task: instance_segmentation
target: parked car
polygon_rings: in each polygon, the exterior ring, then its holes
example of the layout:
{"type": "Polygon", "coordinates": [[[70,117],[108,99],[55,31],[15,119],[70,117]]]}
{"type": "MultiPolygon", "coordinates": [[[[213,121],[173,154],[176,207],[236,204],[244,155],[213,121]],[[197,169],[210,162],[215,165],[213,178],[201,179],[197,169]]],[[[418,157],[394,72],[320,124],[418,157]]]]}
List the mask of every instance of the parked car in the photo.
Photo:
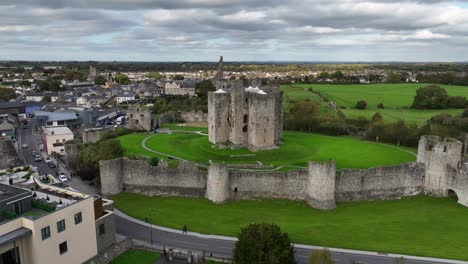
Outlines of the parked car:
{"type": "Polygon", "coordinates": [[[35,161],[38,162],[42,161],[42,157],[40,155],[36,155],[35,157],[35,161]]]}
{"type": "Polygon", "coordinates": [[[56,168],[56,167],[55,163],[51,162],[48,162],[48,167],[51,168],[56,168]]]}
{"type": "Polygon", "coordinates": [[[47,156],[44,161],[47,163],[53,162],[52,161],[50,158],[50,157],[47,156]]]}
{"type": "Polygon", "coordinates": [[[22,144],[22,148],[28,148],[28,145],[26,144],[22,144]]]}
{"type": "Polygon", "coordinates": [[[38,154],[37,151],[32,151],[32,156],[34,157],[38,154]]]}
{"type": "Polygon", "coordinates": [[[63,173],[58,176],[60,177],[58,177],[61,182],[65,182],[69,180],[68,179],[63,173]]]}

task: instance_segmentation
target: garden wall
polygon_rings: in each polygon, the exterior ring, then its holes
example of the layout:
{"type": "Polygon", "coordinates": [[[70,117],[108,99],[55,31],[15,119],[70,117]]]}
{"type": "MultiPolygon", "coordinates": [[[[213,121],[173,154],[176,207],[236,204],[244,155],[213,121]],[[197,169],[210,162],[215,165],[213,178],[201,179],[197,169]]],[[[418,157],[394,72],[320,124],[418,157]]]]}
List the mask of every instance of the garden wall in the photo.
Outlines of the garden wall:
{"type": "Polygon", "coordinates": [[[407,163],[399,165],[365,169],[343,169],[337,174],[335,196],[336,201],[345,201],[368,200],[385,199],[398,198],[404,196],[408,196],[417,194],[423,191],[425,168],[424,164],[418,163],[407,163]]]}

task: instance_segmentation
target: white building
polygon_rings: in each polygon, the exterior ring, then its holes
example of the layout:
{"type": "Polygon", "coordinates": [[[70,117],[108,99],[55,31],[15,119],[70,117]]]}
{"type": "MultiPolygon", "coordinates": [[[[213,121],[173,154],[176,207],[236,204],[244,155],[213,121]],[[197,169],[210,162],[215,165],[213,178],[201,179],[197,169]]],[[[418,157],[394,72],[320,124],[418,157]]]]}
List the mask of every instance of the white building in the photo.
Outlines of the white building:
{"type": "Polygon", "coordinates": [[[121,96],[117,96],[116,99],[117,103],[119,104],[124,102],[131,101],[135,100],[135,96],[133,95],[119,95],[121,96]]]}
{"type": "Polygon", "coordinates": [[[0,184],[1,196],[0,206],[2,210],[9,211],[12,218],[0,220],[0,263],[26,263],[30,264],[57,263],[77,264],[86,262],[92,259],[100,252],[100,248],[107,247],[115,243],[115,226],[112,211],[103,210],[102,206],[109,206],[102,203],[100,197],[90,196],[73,191],[41,183],[38,179],[34,178],[38,188],[34,193],[30,190],[7,185],[0,184]],[[44,212],[44,207],[34,206],[39,203],[53,210],[44,212]]]}
{"type": "Polygon", "coordinates": [[[73,132],[67,127],[63,126],[64,127],[48,127],[44,129],[43,142],[44,146],[46,150],[49,155],[54,152],[63,155],[65,154],[65,149],[64,145],[66,141],[73,140],[74,138],[73,132]]]}

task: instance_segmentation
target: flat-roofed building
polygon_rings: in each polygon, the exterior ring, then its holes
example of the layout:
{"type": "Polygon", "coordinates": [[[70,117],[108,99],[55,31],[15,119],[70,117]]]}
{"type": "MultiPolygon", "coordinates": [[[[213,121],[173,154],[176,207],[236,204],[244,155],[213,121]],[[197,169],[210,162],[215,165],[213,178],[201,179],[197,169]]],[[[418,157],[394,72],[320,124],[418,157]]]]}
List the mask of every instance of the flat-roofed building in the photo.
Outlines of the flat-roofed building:
{"type": "Polygon", "coordinates": [[[37,177],[33,179],[40,187],[34,192],[14,186],[0,184],[0,208],[5,212],[0,220],[0,259],[7,263],[26,263],[31,264],[54,263],[62,263],[73,264],[84,263],[96,257],[98,253],[115,243],[115,232],[113,212],[103,209],[103,203],[111,203],[111,201],[103,202],[100,197],[90,196],[73,191],[41,183],[37,177]]]}

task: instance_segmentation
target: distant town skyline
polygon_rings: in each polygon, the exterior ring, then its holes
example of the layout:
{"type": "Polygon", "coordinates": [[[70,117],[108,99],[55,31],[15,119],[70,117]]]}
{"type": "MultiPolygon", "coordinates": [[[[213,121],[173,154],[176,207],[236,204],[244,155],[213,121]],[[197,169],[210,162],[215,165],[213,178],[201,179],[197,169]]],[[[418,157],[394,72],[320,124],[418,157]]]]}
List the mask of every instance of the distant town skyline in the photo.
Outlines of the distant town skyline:
{"type": "Polygon", "coordinates": [[[468,61],[468,1],[420,0],[272,0],[260,1],[238,0],[227,1],[211,0],[161,0],[157,1],[141,0],[128,1],[122,0],[77,0],[71,1],[49,0],[34,1],[30,0],[3,0],[0,4],[0,60],[84,60],[107,61],[216,61],[219,55],[224,55],[226,61],[292,61],[341,62],[405,61],[412,62],[455,62],[468,61]]]}

